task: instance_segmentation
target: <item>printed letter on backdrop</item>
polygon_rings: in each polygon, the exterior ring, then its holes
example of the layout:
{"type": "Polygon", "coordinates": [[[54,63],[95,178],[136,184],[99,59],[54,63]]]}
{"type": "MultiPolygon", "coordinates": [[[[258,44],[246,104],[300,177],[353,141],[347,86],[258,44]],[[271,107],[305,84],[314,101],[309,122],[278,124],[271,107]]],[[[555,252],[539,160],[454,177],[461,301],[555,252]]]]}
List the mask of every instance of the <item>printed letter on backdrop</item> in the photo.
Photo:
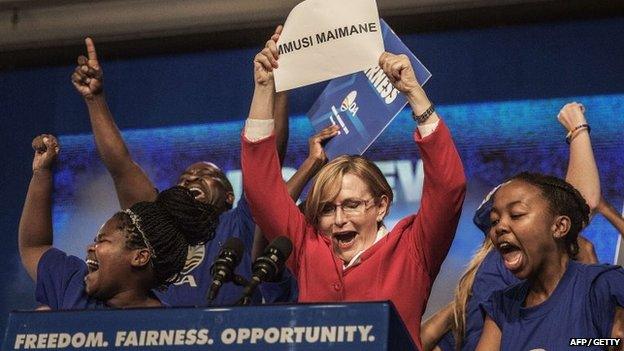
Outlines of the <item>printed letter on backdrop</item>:
{"type": "Polygon", "coordinates": [[[377,8],[375,0],[306,0],[297,5],[290,13],[284,25],[283,31],[277,44],[279,53],[279,68],[274,71],[276,91],[283,91],[354,73],[377,65],[379,57],[384,50],[377,8]]]}

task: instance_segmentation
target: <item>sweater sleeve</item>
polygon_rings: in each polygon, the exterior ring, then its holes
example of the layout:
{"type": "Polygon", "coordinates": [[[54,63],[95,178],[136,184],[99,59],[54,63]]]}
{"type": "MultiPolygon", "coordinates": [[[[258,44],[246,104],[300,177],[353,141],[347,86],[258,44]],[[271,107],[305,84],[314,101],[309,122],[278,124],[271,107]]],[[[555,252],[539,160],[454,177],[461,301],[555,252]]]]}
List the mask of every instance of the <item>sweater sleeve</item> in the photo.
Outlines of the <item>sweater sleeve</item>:
{"type": "Polygon", "coordinates": [[[255,221],[262,231],[267,240],[271,241],[278,236],[286,236],[293,242],[293,250],[290,262],[294,263],[293,270],[298,271],[297,264],[300,252],[304,249],[304,238],[307,232],[314,233],[313,228],[306,223],[305,218],[288,193],[286,185],[281,175],[274,135],[257,141],[252,142],[243,134],[242,139],[242,151],[241,160],[243,176],[243,189],[255,221]]]}
{"type": "Polygon", "coordinates": [[[433,133],[423,138],[415,131],[414,138],[419,147],[424,169],[424,184],[419,213],[415,216],[414,223],[409,228],[411,241],[416,253],[421,259],[433,282],[436,276],[453,240],[458,223],[466,190],[466,180],[462,163],[451,137],[449,129],[441,119],[439,124],[433,133]]]}

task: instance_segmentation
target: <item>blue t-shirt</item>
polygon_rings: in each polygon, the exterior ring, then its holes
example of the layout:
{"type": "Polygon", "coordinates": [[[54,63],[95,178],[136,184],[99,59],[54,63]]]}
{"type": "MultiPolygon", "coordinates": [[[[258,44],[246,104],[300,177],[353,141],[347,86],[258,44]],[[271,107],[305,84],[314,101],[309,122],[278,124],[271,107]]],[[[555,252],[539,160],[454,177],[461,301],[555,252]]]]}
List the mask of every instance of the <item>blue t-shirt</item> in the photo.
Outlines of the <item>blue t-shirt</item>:
{"type": "Polygon", "coordinates": [[[88,296],[85,291],[84,277],[89,273],[85,261],[73,256],[69,256],[64,252],[55,248],[49,248],[42,256],[38,264],[37,272],[36,293],[36,301],[40,304],[49,306],[52,310],[73,309],[98,309],[107,308],[104,302],[88,296]]]}
{"type": "MultiPolygon", "coordinates": [[[[500,254],[497,250],[492,250],[486,256],[477,270],[472,287],[472,294],[469,298],[466,307],[466,320],[464,340],[461,350],[470,351],[475,350],[483,330],[484,316],[479,306],[488,300],[492,294],[496,291],[505,289],[512,285],[516,284],[521,281],[513,275],[504,265],[503,260],[500,254]]],[[[444,351],[455,351],[455,339],[451,332],[447,332],[437,345],[444,351]]]]}
{"type": "MultiPolygon", "coordinates": [[[[565,273],[550,297],[539,305],[527,308],[522,307],[529,290],[529,283],[525,281],[517,284],[505,290],[495,292],[482,307],[502,331],[501,349],[512,351],[547,350],[545,351],[568,349],[571,338],[610,338],[616,307],[624,305],[624,271],[621,267],[609,265],[586,265],[570,260],[565,273]]],[[[586,350],[602,350],[602,347],[585,347],[586,350]]]]}
{"type": "MultiPolygon", "coordinates": [[[[249,279],[251,275],[251,252],[253,244],[255,224],[245,197],[241,196],[236,208],[232,209],[221,214],[214,238],[204,244],[190,247],[181,280],[171,285],[164,291],[155,291],[156,295],[163,301],[172,306],[207,306],[206,296],[212,282],[210,268],[226,240],[231,237],[237,237],[243,242],[245,250],[241,261],[234,273],[249,279]]],[[[290,301],[296,299],[297,289],[292,283],[293,279],[289,272],[285,272],[281,283],[269,284],[262,284],[260,289],[264,295],[265,302],[290,301]]],[[[243,293],[243,288],[229,281],[221,287],[212,305],[216,306],[231,305],[235,304],[243,293]]],[[[258,290],[252,299],[252,303],[257,304],[261,303],[263,298],[258,290]]]]}

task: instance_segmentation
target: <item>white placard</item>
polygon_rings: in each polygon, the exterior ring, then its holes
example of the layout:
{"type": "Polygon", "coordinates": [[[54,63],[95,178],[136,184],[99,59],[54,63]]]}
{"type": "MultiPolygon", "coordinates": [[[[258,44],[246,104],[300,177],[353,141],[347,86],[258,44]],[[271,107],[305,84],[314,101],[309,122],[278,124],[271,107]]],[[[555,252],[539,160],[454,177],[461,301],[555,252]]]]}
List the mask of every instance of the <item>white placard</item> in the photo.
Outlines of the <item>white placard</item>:
{"type": "Polygon", "coordinates": [[[297,5],[289,14],[278,42],[279,58],[279,68],[274,71],[276,91],[287,90],[331,79],[377,66],[378,60],[384,49],[376,2],[375,0],[306,0],[297,5]]]}

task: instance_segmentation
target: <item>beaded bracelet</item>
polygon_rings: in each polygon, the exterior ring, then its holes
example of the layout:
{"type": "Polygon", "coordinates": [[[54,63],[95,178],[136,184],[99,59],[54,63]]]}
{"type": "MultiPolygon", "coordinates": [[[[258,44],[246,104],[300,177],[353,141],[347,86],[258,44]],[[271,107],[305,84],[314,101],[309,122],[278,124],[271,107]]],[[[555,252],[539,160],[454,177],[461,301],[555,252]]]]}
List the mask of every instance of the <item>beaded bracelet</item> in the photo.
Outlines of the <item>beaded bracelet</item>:
{"type": "Polygon", "coordinates": [[[577,126],[572,130],[568,132],[565,139],[567,144],[571,144],[570,143],[578,133],[578,132],[586,129],[589,134],[591,131],[591,127],[587,124],[582,124],[577,126]]]}
{"type": "Polygon", "coordinates": [[[429,108],[420,115],[416,115],[414,111],[412,111],[412,116],[414,120],[420,124],[424,123],[435,111],[435,107],[432,103],[429,108]]]}

